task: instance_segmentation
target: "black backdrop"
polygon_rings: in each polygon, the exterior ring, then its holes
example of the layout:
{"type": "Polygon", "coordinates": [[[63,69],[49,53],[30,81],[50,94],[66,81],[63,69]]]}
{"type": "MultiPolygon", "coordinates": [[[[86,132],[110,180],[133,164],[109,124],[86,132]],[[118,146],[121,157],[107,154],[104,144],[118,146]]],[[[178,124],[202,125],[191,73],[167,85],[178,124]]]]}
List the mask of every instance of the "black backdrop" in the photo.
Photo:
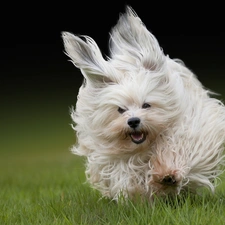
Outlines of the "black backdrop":
{"type": "Polygon", "coordinates": [[[64,52],[61,36],[61,31],[67,31],[77,34],[83,34],[91,36],[98,44],[103,53],[106,54],[110,28],[116,24],[120,13],[124,12],[126,4],[130,5],[136,12],[148,28],[157,38],[165,53],[172,58],[180,58],[196,73],[205,86],[218,92],[225,94],[224,88],[225,74],[225,35],[223,7],[215,2],[209,4],[199,5],[186,1],[175,3],[160,1],[120,1],[120,3],[113,1],[98,2],[74,1],[44,2],[39,1],[30,3],[21,3],[5,2],[2,6],[1,20],[0,65],[0,88],[1,110],[5,119],[16,116],[18,109],[22,115],[33,107],[46,107],[47,103],[56,102],[64,103],[63,108],[75,103],[77,90],[82,81],[82,77],[77,69],[69,62],[64,52]]]}

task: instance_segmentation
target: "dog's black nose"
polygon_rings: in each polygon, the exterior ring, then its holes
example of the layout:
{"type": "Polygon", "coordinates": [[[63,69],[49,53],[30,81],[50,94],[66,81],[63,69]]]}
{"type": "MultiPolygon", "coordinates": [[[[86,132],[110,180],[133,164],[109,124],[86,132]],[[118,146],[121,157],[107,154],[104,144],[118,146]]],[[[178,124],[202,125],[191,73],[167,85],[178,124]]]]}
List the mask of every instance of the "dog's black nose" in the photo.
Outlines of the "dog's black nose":
{"type": "Polygon", "coordinates": [[[128,120],[127,122],[128,124],[131,128],[136,128],[140,123],[140,119],[137,117],[133,117],[129,119],[128,120]]]}

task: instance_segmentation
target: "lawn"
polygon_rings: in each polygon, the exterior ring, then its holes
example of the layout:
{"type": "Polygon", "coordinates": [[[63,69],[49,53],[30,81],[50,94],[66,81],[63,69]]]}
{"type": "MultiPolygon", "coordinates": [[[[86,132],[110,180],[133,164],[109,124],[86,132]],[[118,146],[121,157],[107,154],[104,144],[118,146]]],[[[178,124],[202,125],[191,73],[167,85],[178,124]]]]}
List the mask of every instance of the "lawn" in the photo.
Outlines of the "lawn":
{"type": "Polygon", "coordinates": [[[59,225],[70,224],[105,224],[141,224],[175,224],[179,225],[183,224],[188,225],[225,224],[224,216],[225,206],[224,183],[219,186],[215,195],[210,195],[207,191],[200,196],[187,196],[184,201],[176,201],[167,203],[158,198],[151,206],[146,202],[129,202],[125,205],[120,203],[118,204],[106,199],[102,199],[98,192],[92,189],[85,183],[83,159],[72,155],[68,152],[52,151],[38,155],[26,152],[16,155],[10,161],[7,155],[1,159],[0,170],[1,183],[0,202],[0,224],[13,225],[27,224],[32,225],[39,224],[46,225],[55,224],[59,225]]]}

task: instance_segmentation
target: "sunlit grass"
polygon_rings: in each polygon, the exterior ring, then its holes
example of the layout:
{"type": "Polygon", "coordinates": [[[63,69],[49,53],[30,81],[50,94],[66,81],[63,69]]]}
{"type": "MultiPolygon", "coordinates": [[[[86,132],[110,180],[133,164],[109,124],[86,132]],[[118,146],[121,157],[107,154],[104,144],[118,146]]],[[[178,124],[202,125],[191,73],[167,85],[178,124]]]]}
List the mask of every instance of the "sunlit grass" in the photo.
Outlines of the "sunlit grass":
{"type": "Polygon", "coordinates": [[[51,151],[38,153],[21,152],[10,159],[6,156],[0,160],[0,179],[1,183],[0,200],[0,224],[55,224],[59,225],[68,224],[125,224],[183,224],[188,225],[197,224],[224,224],[225,199],[224,192],[225,186],[223,182],[218,188],[215,195],[211,195],[207,192],[202,193],[202,196],[188,196],[182,201],[166,202],[161,199],[156,199],[154,203],[150,205],[146,202],[129,202],[126,204],[116,203],[106,199],[102,199],[99,193],[91,188],[85,183],[84,168],[84,158],[80,158],[72,154],[68,151],[50,150],[51,151]]]}

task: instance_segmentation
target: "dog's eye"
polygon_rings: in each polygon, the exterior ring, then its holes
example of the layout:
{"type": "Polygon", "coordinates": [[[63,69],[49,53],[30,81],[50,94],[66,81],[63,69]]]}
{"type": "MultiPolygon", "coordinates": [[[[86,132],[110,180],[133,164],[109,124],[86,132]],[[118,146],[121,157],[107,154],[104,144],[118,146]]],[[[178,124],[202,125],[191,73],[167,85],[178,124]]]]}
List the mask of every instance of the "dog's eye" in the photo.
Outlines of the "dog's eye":
{"type": "Polygon", "coordinates": [[[150,108],[152,106],[150,104],[146,103],[145,102],[142,106],[143,109],[150,108]]]}
{"type": "Polygon", "coordinates": [[[120,107],[119,106],[118,111],[120,114],[121,114],[125,112],[126,110],[120,107]]]}

